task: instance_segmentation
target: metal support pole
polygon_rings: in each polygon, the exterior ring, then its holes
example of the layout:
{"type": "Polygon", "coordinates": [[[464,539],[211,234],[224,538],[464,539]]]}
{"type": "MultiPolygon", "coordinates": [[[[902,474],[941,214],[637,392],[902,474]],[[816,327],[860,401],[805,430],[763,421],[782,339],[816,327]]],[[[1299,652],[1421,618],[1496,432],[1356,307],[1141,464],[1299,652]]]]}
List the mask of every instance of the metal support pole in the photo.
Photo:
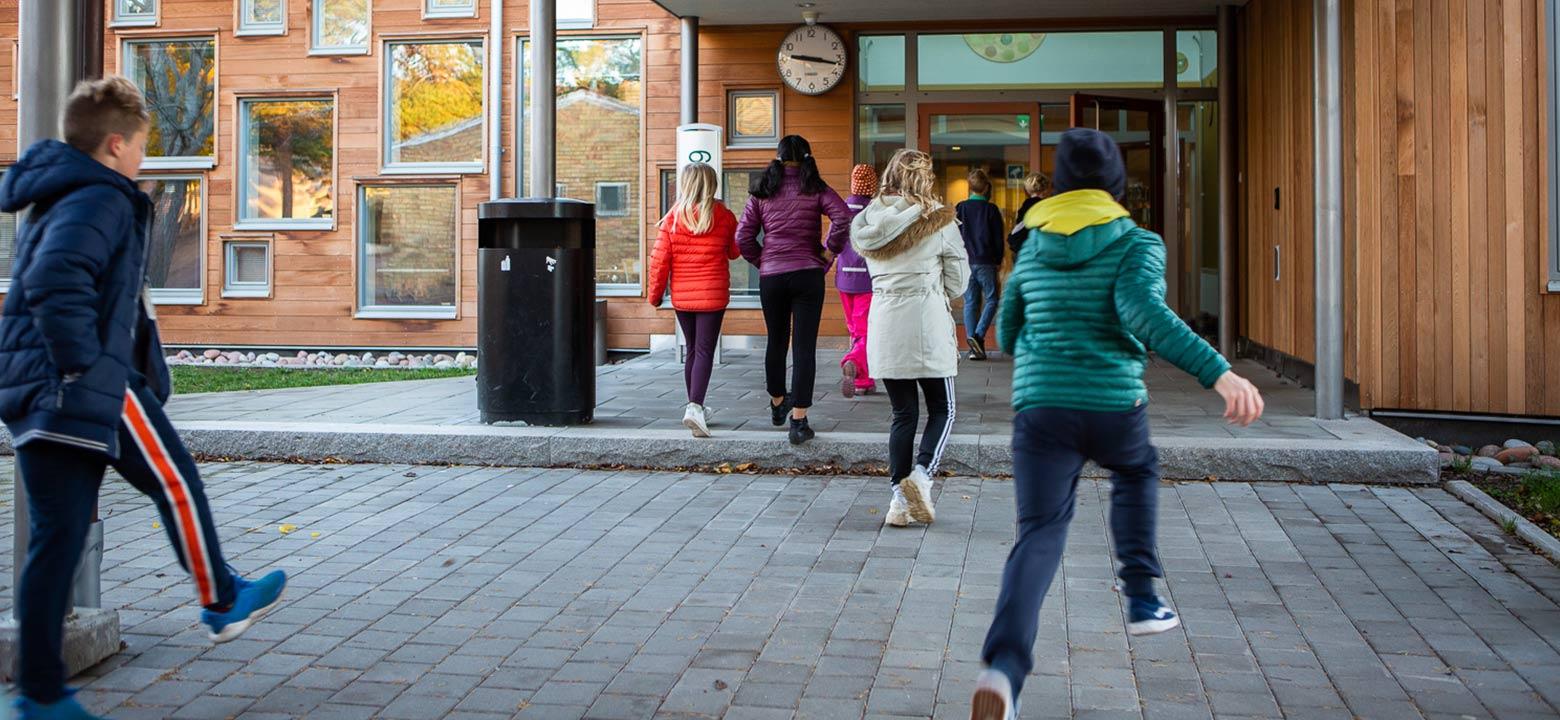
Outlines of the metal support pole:
{"type": "MultiPolygon", "coordinates": [[[[23,0],[19,7],[19,39],[20,43],[18,145],[25,148],[42,139],[59,138],[61,134],[60,114],[70,93],[79,80],[100,75],[102,59],[102,3],[89,0],[23,0]]],[[[95,517],[73,591],[73,603],[78,606],[97,607],[101,605],[96,572],[101,566],[101,523],[95,517]],[[83,581],[82,573],[93,575],[83,581]]],[[[18,592],[30,537],[26,492],[19,470],[14,470],[14,521],[13,594],[18,592]]]]}
{"type": "MultiPolygon", "coordinates": [[[[1184,315],[1185,279],[1189,273],[1185,261],[1186,254],[1184,244],[1187,240],[1182,225],[1180,182],[1180,151],[1179,102],[1177,64],[1177,32],[1166,32],[1163,45],[1165,76],[1163,171],[1160,180],[1162,184],[1162,217],[1157,218],[1163,230],[1162,236],[1167,249],[1167,303],[1177,315],[1184,315]]],[[[1120,127],[1125,131],[1128,127],[1124,119],[1120,127]]]]}
{"type": "Polygon", "coordinates": [[[489,200],[498,200],[502,194],[503,175],[506,165],[502,137],[503,97],[503,60],[506,41],[503,30],[503,2],[492,2],[490,10],[490,29],[488,70],[489,86],[487,94],[489,133],[489,200]]]}
{"type": "Polygon", "coordinates": [[[680,124],[686,125],[698,122],[699,84],[698,52],[699,48],[699,18],[694,16],[681,18],[680,85],[681,105],[680,124]]]}
{"type": "Polygon", "coordinates": [[[530,197],[549,198],[555,195],[556,171],[556,0],[532,0],[530,7],[530,60],[532,71],[530,81],[530,176],[531,180],[530,197]]]}
{"type": "Polygon", "coordinates": [[[1217,34],[1219,153],[1219,171],[1218,182],[1219,204],[1218,230],[1219,292],[1218,342],[1220,353],[1232,358],[1235,350],[1235,219],[1236,199],[1235,195],[1234,102],[1234,5],[1220,5],[1218,9],[1217,34]]]}
{"type": "Polygon", "coordinates": [[[1340,78],[1341,56],[1341,0],[1314,0],[1313,69],[1315,96],[1314,110],[1315,140],[1315,254],[1316,414],[1318,419],[1343,419],[1343,332],[1344,328],[1342,278],[1343,265],[1341,83],[1340,78]]]}

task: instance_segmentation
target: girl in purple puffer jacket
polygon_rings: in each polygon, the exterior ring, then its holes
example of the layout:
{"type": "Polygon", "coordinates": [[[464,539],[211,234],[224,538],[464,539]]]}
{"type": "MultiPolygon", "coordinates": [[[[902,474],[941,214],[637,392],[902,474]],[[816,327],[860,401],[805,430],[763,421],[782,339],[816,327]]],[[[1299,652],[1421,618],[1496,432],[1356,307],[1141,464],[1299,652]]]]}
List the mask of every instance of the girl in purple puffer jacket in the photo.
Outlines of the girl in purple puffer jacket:
{"type": "MultiPolygon", "coordinates": [[[[872,284],[866,262],[847,242],[838,258],[836,274],[836,286],[839,291],[851,346],[841,361],[841,394],[847,398],[875,392],[876,385],[870,374],[866,355],[867,321],[872,299],[872,284]]],[[[852,169],[850,195],[844,200],[853,217],[862,211],[877,193],[878,177],[872,165],[858,164],[852,169]]]]}
{"type": "Polygon", "coordinates": [[[794,134],[781,139],[774,162],[751,184],[749,199],[735,234],[743,256],[760,272],[760,297],[768,338],[764,367],[772,424],[782,426],[790,415],[790,443],[799,445],[815,436],[807,421],[807,410],[811,405],[816,369],[816,343],[825,297],[824,276],[835,255],[843,250],[848,240],[852,215],[839,195],[822,181],[808,141],[794,134]],[[794,345],[792,387],[788,394],[785,375],[787,348],[794,345]],[[821,243],[823,215],[830,218],[829,235],[821,243]]]}

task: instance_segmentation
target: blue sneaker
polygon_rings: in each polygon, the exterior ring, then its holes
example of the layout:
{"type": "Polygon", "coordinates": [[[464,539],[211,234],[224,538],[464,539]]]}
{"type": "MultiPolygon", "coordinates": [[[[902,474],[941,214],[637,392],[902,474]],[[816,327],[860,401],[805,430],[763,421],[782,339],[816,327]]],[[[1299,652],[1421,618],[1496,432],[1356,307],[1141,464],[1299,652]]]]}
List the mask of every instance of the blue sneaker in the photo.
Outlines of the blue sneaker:
{"type": "Polygon", "coordinates": [[[1135,636],[1155,634],[1167,631],[1176,627],[1180,624],[1178,616],[1157,596],[1128,597],[1128,634],[1135,636]]]}
{"type": "Polygon", "coordinates": [[[90,713],[74,699],[75,689],[67,689],[65,697],[49,705],[42,705],[24,697],[18,697],[14,703],[18,720],[107,720],[90,713]]]}
{"type": "Polygon", "coordinates": [[[235,639],[245,632],[254,622],[277,605],[286,586],[286,573],[280,570],[276,570],[255,581],[248,581],[234,573],[233,578],[236,596],[231,608],[225,612],[218,612],[207,609],[202,611],[202,621],[209,629],[208,637],[215,642],[222,643],[235,639]]]}

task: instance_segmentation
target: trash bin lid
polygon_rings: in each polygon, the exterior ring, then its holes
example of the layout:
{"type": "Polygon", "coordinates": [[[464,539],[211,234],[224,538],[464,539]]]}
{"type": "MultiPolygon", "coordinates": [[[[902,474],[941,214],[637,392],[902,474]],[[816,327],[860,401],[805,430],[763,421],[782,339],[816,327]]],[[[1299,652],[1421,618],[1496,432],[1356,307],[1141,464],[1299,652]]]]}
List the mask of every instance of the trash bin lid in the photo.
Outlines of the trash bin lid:
{"type": "Polygon", "coordinates": [[[562,198],[510,198],[483,202],[478,205],[478,219],[552,219],[593,218],[595,204],[581,200],[562,198]]]}

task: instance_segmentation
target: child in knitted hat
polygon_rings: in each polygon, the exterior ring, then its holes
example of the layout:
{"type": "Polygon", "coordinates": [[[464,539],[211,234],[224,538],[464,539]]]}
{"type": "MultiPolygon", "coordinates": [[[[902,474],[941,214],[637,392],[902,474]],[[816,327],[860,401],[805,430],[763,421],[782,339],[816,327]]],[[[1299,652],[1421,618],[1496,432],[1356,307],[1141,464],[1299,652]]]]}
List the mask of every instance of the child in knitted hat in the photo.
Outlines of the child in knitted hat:
{"type": "MultiPolygon", "coordinates": [[[[840,294],[848,331],[851,338],[850,348],[841,361],[841,395],[850,398],[858,394],[869,394],[876,391],[876,385],[869,373],[866,355],[867,320],[872,298],[872,283],[864,260],[848,242],[839,255],[835,282],[840,294]]],[[[858,163],[852,170],[850,184],[850,195],[844,200],[853,217],[861,212],[878,192],[878,177],[872,166],[858,163]]]]}

